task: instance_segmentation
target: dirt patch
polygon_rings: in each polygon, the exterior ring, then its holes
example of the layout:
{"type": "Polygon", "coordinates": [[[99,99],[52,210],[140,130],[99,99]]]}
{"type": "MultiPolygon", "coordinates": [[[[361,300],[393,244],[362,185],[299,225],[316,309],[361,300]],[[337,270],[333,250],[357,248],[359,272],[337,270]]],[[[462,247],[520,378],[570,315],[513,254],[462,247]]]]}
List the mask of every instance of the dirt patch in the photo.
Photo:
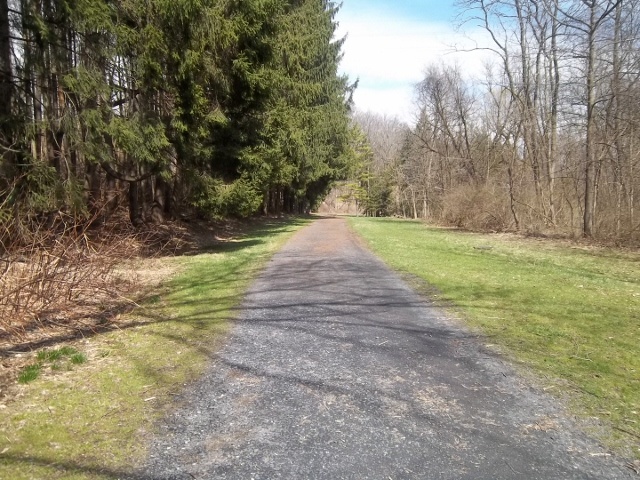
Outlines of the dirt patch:
{"type": "Polygon", "coordinates": [[[534,422],[523,426],[522,428],[522,432],[527,435],[533,432],[546,432],[556,430],[561,427],[560,426],[557,420],[548,416],[543,416],[538,419],[534,422]]]}

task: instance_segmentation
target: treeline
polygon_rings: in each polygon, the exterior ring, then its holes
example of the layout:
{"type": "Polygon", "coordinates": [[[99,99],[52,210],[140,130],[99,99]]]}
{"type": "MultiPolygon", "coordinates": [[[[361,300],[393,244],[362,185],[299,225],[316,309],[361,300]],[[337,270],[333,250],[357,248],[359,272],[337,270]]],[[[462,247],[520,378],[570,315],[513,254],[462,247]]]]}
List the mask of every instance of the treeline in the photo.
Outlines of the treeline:
{"type": "Polygon", "coordinates": [[[343,41],[334,38],[337,4],[324,0],[0,0],[0,215],[2,241],[61,215],[94,225],[106,222],[120,208],[126,207],[133,226],[189,212],[204,216],[246,216],[256,213],[305,212],[320,201],[333,180],[345,174],[349,141],[348,107],[353,87],[337,71],[343,41]]]}
{"type": "MultiPolygon", "coordinates": [[[[394,160],[372,165],[386,201],[377,211],[433,220],[472,229],[502,230],[582,236],[621,243],[637,243],[640,239],[640,54],[640,1],[567,0],[481,0],[469,0],[463,5],[470,23],[483,26],[490,35],[494,62],[487,66],[484,78],[470,79],[456,66],[431,65],[416,90],[417,125],[394,137],[394,160]]],[[[380,130],[398,131],[397,122],[379,118],[375,121],[359,119],[360,126],[372,138],[380,138],[380,130]]],[[[370,177],[359,185],[372,184],[370,177]]]]}

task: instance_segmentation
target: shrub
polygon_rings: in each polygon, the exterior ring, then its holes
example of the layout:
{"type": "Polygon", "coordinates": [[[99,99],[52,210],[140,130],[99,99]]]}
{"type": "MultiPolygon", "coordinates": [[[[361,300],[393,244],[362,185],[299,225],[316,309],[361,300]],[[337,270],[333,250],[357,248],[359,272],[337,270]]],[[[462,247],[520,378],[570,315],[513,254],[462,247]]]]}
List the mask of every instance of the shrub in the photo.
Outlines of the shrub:
{"type": "Polygon", "coordinates": [[[513,229],[513,222],[508,209],[507,199],[502,197],[495,189],[489,186],[468,184],[460,186],[449,191],[443,198],[442,221],[451,225],[471,230],[503,231],[513,229]]]}

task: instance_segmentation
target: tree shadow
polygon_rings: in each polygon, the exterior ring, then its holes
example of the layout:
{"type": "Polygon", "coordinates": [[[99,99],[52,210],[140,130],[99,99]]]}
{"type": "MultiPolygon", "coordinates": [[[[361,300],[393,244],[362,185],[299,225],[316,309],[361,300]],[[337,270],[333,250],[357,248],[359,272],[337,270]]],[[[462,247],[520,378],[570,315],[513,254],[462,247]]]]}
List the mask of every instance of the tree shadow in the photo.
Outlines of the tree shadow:
{"type": "MultiPolygon", "coordinates": [[[[341,254],[333,258],[314,257],[301,249],[281,252],[278,263],[255,282],[246,296],[235,295],[218,297],[214,304],[209,298],[196,298],[187,291],[174,295],[168,303],[144,303],[135,313],[140,319],[123,328],[170,322],[190,324],[196,329],[229,319],[237,321],[237,329],[229,334],[230,341],[248,353],[243,359],[199,342],[197,336],[185,337],[168,329],[152,333],[157,339],[188,345],[211,359],[216,368],[223,367],[234,372],[267,381],[278,382],[324,395],[331,394],[348,399],[360,409],[370,409],[378,418],[387,415],[387,403],[402,405],[406,422],[432,426],[443,432],[442,442],[446,445],[461,437],[469,437],[487,444],[498,457],[511,455],[515,451],[531,465],[540,466],[537,457],[524,446],[506,451],[512,426],[501,422],[493,427],[482,429],[482,407],[491,404],[495,391],[507,390],[511,385],[502,385],[512,373],[495,355],[483,349],[478,335],[445,323],[435,324],[425,321],[424,311],[431,312],[430,304],[398,283],[387,283],[389,272],[372,256],[356,257],[341,254]],[[467,410],[478,413],[476,418],[452,424],[449,418],[424,406],[408,388],[370,384],[351,386],[338,379],[308,371],[270,369],[258,355],[260,351],[278,351],[278,345],[267,343],[280,335],[293,341],[302,341],[298,349],[287,354],[287,358],[304,359],[312,348],[322,345],[335,352],[352,350],[364,361],[379,357],[400,369],[418,372],[426,366],[433,367],[431,382],[446,384],[455,381],[448,398],[469,397],[465,389],[484,383],[473,395],[481,407],[470,405],[467,410]],[[256,328],[260,335],[244,339],[235,333],[245,328],[256,328]],[[485,357],[495,359],[482,365],[484,370],[478,372],[478,360],[485,357]],[[169,317],[167,311],[183,311],[179,317],[169,317]],[[268,349],[258,349],[255,342],[264,341],[268,349]],[[454,371],[444,368],[445,363],[456,365],[454,371]],[[267,295],[272,301],[267,304],[263,300],[267,295]]],[[[59,464],[73,472],[104,475],[108,478],[126,478],[138,480],[191,478],[188,474],[167,476],[95,468],[72,462],[59,464]]],[[[189,283],[193,289],[213,289],[237,278],[237,271],[225,273],[203,271],[189,283]]],[[[15,455],[0,457],[16,463],[39,462],[50,467],[45,458],[15,455]]],[[[168,373],[138,362],[147,377],[161,379],[168,373]]],[[[176,398],[186,404],[190,401],[188,396],[176,398]]],[[[499,411],[491,421],[502,418],[499,411]]],[[[248,258],[241,266],[247,267],[248,258]]]]}
{"type": "Polygon", "coordinates": [[[259,245],[264,243],[264,240],[260,239],[248,239],[244,240],[234,240],[222,241],[204,246],[196,250],[185,251],[181,256],[195,256],[203,254],[228,253],[233,253],[248,248],[259,245]]]}
{"type": "Polygon", "coordinates": [[[301,226],[316,218],[311,216],[287,216],[285,217],[264,217],[234,221],[227,224],[220,222],[209,224],[202,224],[192,225],[183,236],[182,246],[177,248],[158,253],[158,256],[191,256],[203,253],[218,253],[231,252],[256,245],[265,241],[264,239],[281,233],[293,226],[301,226]]]}
{"type": "MultiPolygon", "coordinates": [[[[96,325],[81,327],[82,314],[70,319],[76,327],[71,331],[62,331],[41,340],[0,347],[0,357],[9,359],[19,353],[58,345],[71,341],[117,331],[125,332],[141,327],[152,327],[142,331],[150,342],[168,340],[177,345],[184,344],[204,355],[211,356],[214,347],[201,342],[199,331],[205,331],[210,336],[210,331],[217,325],[226,323],[239,312],[236,306],[241,302],[244,292],[229,294],[215,294],[216,291],[226,291],[227,284],[240,282],[246,284],[257,272],[253,265],[255,258],[251,255],[240,255],[234,258],[234,269],[217,270],[215,263],[209,268],[201,268],[192,275],[188,285],[180,284],[179,277],[171,281],[171,286],[144,290],[130,301],[125,301],[102,313],[103,321],[96,325]],[[172,325],[187,326],[194,335],[187,337],[173,329],[172,325]],[[209,291],[214,292],[213,300],[205,294],[209,291]],[[195,291],[205,292],[202,296],[193,295],[195,291]],[[115,321],[122,315],[127,321],[115,321]],[[175,316],[182,310],[186,312],[175,316]]],[[[244,238],[215,243],[196,251],[183,253],[192,256],[215,253],[232,254],[260,245],[303,221],[284,220],[259,222],[244,238]]],[[[5,464],[25,465],[34,464],[76,473],[84,473],[112,478],[158,479],[142,474],[133,476],[130,472],[95,467],[76,460],[62,461],[51,461],[42,456],[21,455],[13,452],[5,452],[0,459],[5,464]]],[[[137,358],[134,350],[121,353],[150,383],[162,383],[171,373],[137,358]]]]}
{"type": "Polygon", "coordinates": [[[54,469],[58,475],[78,475],[87,474],[101,478],[113,480],[163,480],[143,474],[132,475],[130,471],[121,470],[95,466],[72,461],[52,461],[46,458],[33,455],[26,456],[8,453],[0,453],[0,462],[8,466],[13,465],[19,466],[26,464],[38,467],[44,467],[50,469],[54,469]]]}
{"type": "MultiPolygon", "coordinates": [[[[439,443],[453,447],[460,440],[480,443],[496,459],[516,457],[533,471],[570,472],[559,462],[546,460],[541,452],[528,443],[514,444],[512,436],[521,434],[520,418],[539,411],[539,399],[508,403],[514,395],[515,374],[496,354],[483,347],[482,336],[437,319],[438,313],[426,302],[398,282],[388,282],[389,272],[371,257],[350,259],[347,255],[329,259],[311,258],[307,252],[291,250],[282,253],[275,267],[269,269],[254,285],[238,309],[237,329],[230,334],[229,348],[208,352],[213,366],[209,373],[215,384],[234,378],[247,378],[246,385],[270,385],[266,390],[271,399],[276,391],[285,399],[296,392],[312,391],[317,398],[329,396],[345,399],[359,411],[368,411],[372,419],[390,418],[389,404],[397,406],[402,418],[394,427],[409,439],[415,432],[407,425],[420,425],[423,430],[436,429],[439,443]],[[377,384],[369,379],[355,383],[325,372],[324,364],[318,367],[300,368],[298,364],[316,353],[331,352],[329,356],[320,357],[330,364],[345,352],[352,363],[344,365],[347,371],[361,368],[356,375],[382,375],[366,362],[400,372],[411,372],[412,382],[393,382],[377,384]],[[420,400],[415,385],[448,385],[443,394],[441,410],[420,400]],[[471,414],[456,420],[448,404],[471,414]]],[[[223,402],[241,402],[241,398],[259,395],[256,391],[244,391],[234,394],[226,387],[223,402]]],[[[260,409],[256,415],[267,418],[281,407],[271,402],[266,412],[260,409]]],[[[193,395],[186,394],[179,399],[186,404],[199,404],[193,395]]],[[[211,306],[199,305],[197,316],[207,315],[211,306]]],[[[501,475],[509,478],[509,467],[503,464],[501,475]]],[[[170,429],[190,429],[189,425],[175,424],[170,429]]],[[[546,436],[541,432],[538,437],[542,442],[546,436]]],[[[179,462],[168,453],[171,462],[179,462]]]]}

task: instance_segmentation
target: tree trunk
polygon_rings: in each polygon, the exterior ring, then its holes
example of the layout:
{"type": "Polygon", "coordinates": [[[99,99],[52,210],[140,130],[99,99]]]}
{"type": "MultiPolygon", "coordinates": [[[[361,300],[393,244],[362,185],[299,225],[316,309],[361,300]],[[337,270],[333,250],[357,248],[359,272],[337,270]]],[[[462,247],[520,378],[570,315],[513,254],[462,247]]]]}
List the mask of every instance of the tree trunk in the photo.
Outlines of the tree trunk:
{"type": "Polygon", "coordinates": [[[85,167],[86,175],[86,183],[88,188],[87,205],[89,212],[95,221],[97,217],[100,213],[102,207],[101,202],[101,171],[99,166],[94,163],[87,162],[85,167]]]}
{"type": "Polygon", "coordinates": [[[508,174],[509,186],[510,208],[515,225],[516,231],[520,231],[520,223],[515,206],[515,194],[514,189],[512,168],[510,166],[507,170],[508,174]]]}
{"type": "Polygon", "coordinates": [[[428,217],[428,209],[427,192],[425,189],[423,192],[423,218],[426,220],[428,217]]]}
{"type": "Polygon", "coordinates": [[[142,211],[140,206],[139,191],[139,186],[140,182],[129,182],[129,190],[128,194],[129,198],[129,215],[132,226],[138,227],[143,224],[142,211]]]}
{"type": "Polygon", "coordinates": [[[117,179],[111,175],[106,174],[105,191],[105,197],[104,216],[105,222],[114,213],[118,205],[118,188],[117,179]]]}
{"type": "Polygon", "coordinates": [[[551,84],[551,109],[549,125],[550,133],[548,157],[546,160],[547,164],[547,171],[549,202],[549,212],[551,224],[555,226],[556,222],[555,187],[556,168],[557,162],[558,128],[558,111],[560,87],[560,72],[558,54],[558,31],[559,25],[558,18],[558,1],[556,0],[553,4],[551,39],[551,59],[549,67],[549,76],[551,84]]]}
{"type": "MultiPolygon", "coordinates": [[[[0,147],[10,147],[13,141],[11,116],[12,110],[13,84],[12,74],[10,33],[8,0],[0,0],[0,147]]],[[[8,152],[0,151],[0,155],[4,156],[8,152]]]]}
{"type": "Polygon", "coordinates": [[[417,219],[418,217],[417,210],[416,197],[414,189],[412,187],[411,192],[411,199],[412,205],[413,219],[417,219]]]}
{"type": "Polygon", "coordinates": [[[587,113],[586,136],[585,165],[585,185],[583,225],[583,236],[590,238],[594,235],[595,182],[595,153],[594,149],[595,135],[595,90],[596,36],[596,0],[592,0],[590,7],[590,17],[587,52],[586,79],[587,113]]]}
{"type": "Polygon", "coordinates": [[[157,176],[152,183],[153,187],[152,192],[153,198],[150,215],[152,222],[158,224],[165,222],[165,214],[170,213],[170,199],[168,194],[168,184],[161,177],[157,176]]]}
{"type": "Polygon", "coordinates": [[[622,21],[622,5],[621,3],[616,6],[614,26],[614,35],[612,59],[612,66],[613,74],[612,83],[613,107],[613,134],[615,139],[613,152],[614,156],[613,166],[614,170],[614,181],[616,189],[616,201],[615,226],[616,238],[619,239],[621,234],[622,220],[622,207],[624,183],[622,175],[622,165],[624,154],[624,146],[622,140],[622,132],[621,119],[622,111],[620,97],[622,93],[621,88],[620,48],[622,21]]]}

